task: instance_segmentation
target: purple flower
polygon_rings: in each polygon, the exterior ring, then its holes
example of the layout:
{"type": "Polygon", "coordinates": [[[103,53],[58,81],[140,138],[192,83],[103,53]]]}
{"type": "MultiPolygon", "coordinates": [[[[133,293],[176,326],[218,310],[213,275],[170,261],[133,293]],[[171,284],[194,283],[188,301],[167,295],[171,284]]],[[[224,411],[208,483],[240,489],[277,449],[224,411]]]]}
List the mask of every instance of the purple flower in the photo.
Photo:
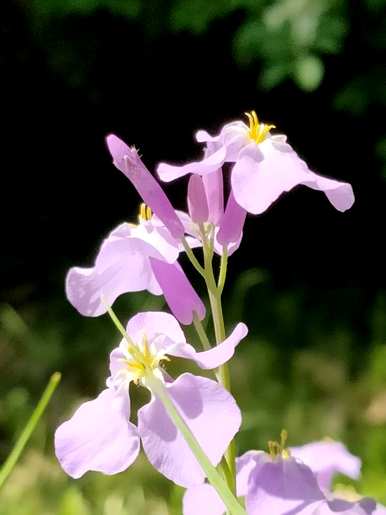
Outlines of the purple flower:
{"type": "MultiPolygon", "coordinates": [[[[332,515],[338,513],[346,515],[369,515],[375,512],[375,502],[367,497],[354,502],[334,498],[331,494],[323,493],[318,484],[317,478],[309,467],[295,458],[290,456],[288,451],[283,451],[279,454],[274,456],[260,451],[249,451],[237,459],[237,493],[239,497],[245,497],[247,515],[332,515]]],[[[206,483],[187,489],[184,498],[184,515],[192,515],[196,513],[203,515],[222,515],[226,512],[225,507],[212,487],[206,483]]]]}
{"type": "Polygon", "coordinates": [[[157,217],[151,215],[151,211],[143,205],[141,206],[138,225],[123,223],[113,230],[103,242],[96,259],[94,267],[88,268],[73,267],[69,271],[66,278],[66,294],[69,301],[83,316],[98,316],[106,312],[108,306],[112,304],[120,294],[128,292],[147,290],[153,294],[160,295],[162,291],[151,268],[149,258],[155,258],[172,264],[177,260],[181,246],[171,235],[169,231],[157,217]]]}
{"type": "Polygon", "coordinates": [[[187,197],[189,214],[179,211],[177,213],[184,226],[185,232],[193,237],[193,245],[197,246],[196,241],[200,241],[202,237],[201,233],[202,229],[210,236],[212,230],[214,231],[213,235],[214,251],[221,256],[225,247],[229,256],[239,247],[242,237],[243,228],[246,216],[246,211],[237,204],[234,199],[233,193],[231,192],[228,199],[225,212],[223,208],[224,199],[222,170],[217,170],[202,177],[199,175],[192,175],[189,180],[187,197]]]}
{"type": "Polygon", "coordinates": [[[226,162],[234,163],[231,179],[232,189],[236,202],[247,211],[254,214],[259,214],[265,211],[282,193],[290,190],[297,185],[302,184],[316,190],[323,191],[334,207],[340,211],[344,211],[350,208],[354,201],[354,197],[351,185],[321,176],[312,172],[286,141],[286,135],[272,135],[271,130],[275,126],[260,123],[254,111],[247,113],[249,125],[241,121],[232,122],[225,125],[217,136],[211,136],[205,131],[201,130],[197,132],[196,137],[197,141],[207,144],[207,149],[204,158],[200,161],[181,166],[175,166],[162,163],[158,166],[158,174],[163,181],[170,181],[188,173],[205,175],[220,167],[226,162]]]}
{"type": "Polygon", "coordinates": [[[339,473],[343,474],[353,479],[358,479],[360,475],[361,464],[361,460],[357,457],[351,454],[343,444],[339,442],[331,441],[327,441],[312,442],[303,446],[290,448],[291,455],[298,459],[311,468],[316,476],[320,487],[324,490],[330,490],[332,485],[332,481],[334,474],[339,473]]]}
{"type": "Polygon", "coordinates": [[[162,368],[161,363],[173,356],[191,359],[204,370],[216,368],[231,358],[237,345],[247,334],[246,325],[239,323],[228,338],[219,345],[206,352],[197,352],[186,341],[180,326],[173,316],[162,312],[147,312],[138,314],[129,320],[127,327],[128,341],[124,339],[119,346],[110,353],[110,376],[107,381],[107,388],[94,400],[84,403],[75,413],[71,419],[63,423],[57,430],[55,436],[55,452],[65,472],[76,479],[91,470],[112,474],[123,471],[133,463],[138,455],[140,438],[147,457],[154,467],[175,483],[187,487],[202,483],[204,479],[204,473],[184,439],[169,418],[161,402],[153,394],[149,402],[138,411],[138,427],[129,421],[130,413],[129,384],[133,383],[147,387],[146,379],[151,373],[161,380],[180,413],[213,465],[217,465],[230,442],[238,430],[241,422],[240,411],[231,395],[215,381],[188,373],[183,374],[173,381],[162,368]]]}

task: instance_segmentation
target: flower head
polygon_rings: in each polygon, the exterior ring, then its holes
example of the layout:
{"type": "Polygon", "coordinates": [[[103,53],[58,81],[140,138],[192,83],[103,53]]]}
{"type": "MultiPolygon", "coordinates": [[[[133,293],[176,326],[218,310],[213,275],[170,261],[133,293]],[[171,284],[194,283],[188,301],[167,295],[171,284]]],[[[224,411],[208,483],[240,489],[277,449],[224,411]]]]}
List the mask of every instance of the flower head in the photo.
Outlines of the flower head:
{"type": "Polygon", "coordinates": [[[201,130],[196,133],[196,140],[206,144],[206,152],[204,158],[200,161],[181,166],[175,166],[162,163],[158,166],[158,174],[162,180],[169,181],[189,173],[204,175],[212,172],[215,167],[219,167],[226,163],[234,163],[231,179],[232,189],[236,202],[247,211],[254,214],[259,214],[265,211],[282,193],[290,190],[296,186],[302,184],[316,190],[323,191],[334,207],[340,211],[344,211],[350,208],[354,201],[354,197],[351,185],[318,175],[311,171],[306,164],[296,153],[287,142],[285,135],[271,134],[271,130],[276,127],[271,124],[266,124],[259,121],[255,112],[247,113],[248,125],[241,121],[237,121],[226,124],[217,136],[211,136],[205,131],[201,130]]]}
{"type": "Polygon", "coordinates": [[[149,259],[154,258],[168,262],[173,263],[177,260],[181,247],[180,243],[172,237],[169,231],[161,221],[154,215],[149,207],[141,204],[138,217],[138,225],[126,223],[121,224],[111,232],[102,244],[93,267],[89,268],[72,267],[69,271],[66,278],[66,295],[73,306],[82,314],[88,316],[98,316],[106,312],[107,306],[112,304],[123,293],[136,291],[147,290],[153,294],[160,295],[162,291],[151,268],[149,259]]]}
{"type": "Polygon", "coordinates": [[[235,348],[248,332],[244,324],[238,324],[230,336],[219,345],[205,352],[197,352],[186,341],[180,326],[173,316],[163,312],[146,312],[137,314],[129,320],[127,327],[127,338],[110,354],[110,376],[107,381],[107,388],[94,400],[84,403],[75,413],[71,419],[63,423],[57,430],[55,436],[56,454],[63,468],[71,477],[78,478],[91,469],[111,475],[123,471],[135,461],[139,451],[140,439],[149,460],[157,470],[176,483],[185,487],[202,483],[205,475],[183,437],[173,424],[160,401],[151,390],[151,378],[155,377],[163,382],[170,397],[193,434],[213,464],[217,465],[230,442],[239,428],[241,421],[240,412],[232,396],[222,387],[210,379],[186,373],[173,380],[164,372],[163,365],[171,356],[191,359],[202,368],[213,369],[226,362],[233,355],[235,348]],[[151,401],[138,411],[138,427],[130,422],[130,401],[128,388],[131,383],[146,387],[151,391],[151,401]]]}
{"type": "MultiPolygon", "coordinates": [[[[376,503],[368,498],[359,498],[353,502],[336,498],[330,493],[322,491],[318,483],[318,479],[310,468],[292,455],[292,451],[285,446],[286,433],[282,433],[281,443],[269,442],[269,453],[258,451],[248,451],[237,459],[237,493],[239,497],[245,497],[247,515],[331,515],[341,513],[345,515],[375,515],[376,503]]],[[[197,512],[203,515],[223,515],[226,510],[224,505],[214,490],[210,485],[205,484],[195,486],[187,490],[184,497],[184,515],[192,515],[197,512]]]]}

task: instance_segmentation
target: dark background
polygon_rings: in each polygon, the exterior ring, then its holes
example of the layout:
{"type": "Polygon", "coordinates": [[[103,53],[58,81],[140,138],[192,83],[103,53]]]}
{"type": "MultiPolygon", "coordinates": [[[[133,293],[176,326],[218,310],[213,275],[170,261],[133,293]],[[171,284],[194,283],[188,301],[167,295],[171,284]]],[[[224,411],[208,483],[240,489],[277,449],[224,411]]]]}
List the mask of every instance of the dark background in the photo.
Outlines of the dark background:
{"type": "MultiPolygon", "coordinates": [[[[385,292],[384,209],[386,186],[386,66],[386,5],[384,0],[340,1],[261,0],[209,1],[193,0],[56,0],[6,1],[0,5],[0,89],[2,140],[0,308],[0,385],[4,394],[0,400],[0,459],[5,457],[51,372],[59,368],[64,374],[62,389],[34,443],[45,482],[50,475],[60,477],[43,493],[35,486],[16,489],[5,514],[15,515],[20,494],[31,500],[31,515],[48,506],[61,515],[101,513],[102,492],[124,491],[124,479],[102,483],[95,479],[66,484],[52,458],[52,430],[81,396],[94,396],[105,377],[105,358],[116,336],[107,319],[82,319],[64,299],[64,277],[70,265],[90,266],[104,236],[122,220],[134,221],[140,201],[129,182],[112,164],[103,139],[111,131],[138,148],[151,171],[161,161],[181,163],[198,158],[202,152],[192,135],[200,127],[216,133],[225,122],[242,118],[244,112],[254,109],[262,120],[275,124],[314,171],[352,184],[357,199],[352,209],[344,214],[335,211],[323,194],[301,187],[285,195],[263,215],[248,218],[241,248],[231,259],[225,299],[228,325],[242,318],[250,327],[251,345],[242,350],[234,368],[234,382],[245,417],[239,444],[242,450],[263,445],[286,425],[296,444],[327,435],[345,439],[365,460],[365,473],[360,492],[386,497],[384,478],[386,471],[386,296],[385,292]]],[[[117,306],[126,318],[142,307],[160,307],[159,300],[134,294],[117,306]]],[[[186,178],[164,186],[175,207],[185,208],[186,178]]],[[[165,498],[164,486],[147,468],[144,482],[165,498]]],[[[40,469],[30,454],[23,463],[25,470],[40,469]]],[[[178,514],[179,498],[171,492],[168,501],[178,514]]]]}

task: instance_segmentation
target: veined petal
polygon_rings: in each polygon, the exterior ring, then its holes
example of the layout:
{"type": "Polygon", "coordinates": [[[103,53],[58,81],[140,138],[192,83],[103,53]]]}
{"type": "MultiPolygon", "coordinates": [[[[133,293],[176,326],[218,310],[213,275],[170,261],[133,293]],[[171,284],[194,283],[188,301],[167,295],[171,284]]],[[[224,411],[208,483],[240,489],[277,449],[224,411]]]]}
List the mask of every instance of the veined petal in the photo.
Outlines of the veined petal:
{"type": "Polygon", "coordinates": [[[291,454],[311,468],[317,478],[320,487],[326,490],[330,490],[333,476],[337,473],[343,474],[353,479],[358,479],[360,475],[361,464],[361,460],[357,457],[351,454],[343,444],[339,442],[331,441],[325,441],[313,442],[300,447],[291,447],[291,454]]]}
{"type": "Polygon", "coordinates": [[[184,325],[190,325],[193,321],[195,312],[201,321],[205,316],[205,306],[193,288],[187,277],[178,263],[171,264],[155,259],[150,259],[152,269],[157,281],[160,285],[166,301],[174,316],[184,325]]]}
{"type": "Polygon", "coordinates": [[[135,342],[141,341],[144,334],[145,334],[149,343],[154,343],[156,347],[157,351],[164,349],[178,342],[185,342],[186,340],[180,325],[174,316],[168,313],[162,312],[156,312],[151,311],[147,312],[142,312],[137,314],[130,319],[127,325],[127,333],[133,340],[135,342]]]}
{"type": "Polygon", "coordinates": [[[192,162],[182,166],[172,165],[165,163],[161,163],[158,165],[157,172],[161,180],[165,182],[169,182],[175,179],[191,173],[194,174],[204,175],[215,171],[223,165],[226,155],[226,151],[225,147],[221,147],[207,157],[205,157],[200,161],[192,162]]]}
{"type": "MultiPolygon", "coordinates": [[[[147,289],[154,294],[159,295],[163,292],[153,278],[153,274],[149,261],[150,256],[162,259],[163,257],[153,246],[138,238],[130,237],[128,232],[124,237],[123,227],[119,225],[118,230],[113,231],[103,243],[97,257],[93,268],[85,268],[75,267],[71,268],[66,277],[66,295],[71,304],[82,314],[86,316],[98,316],[106,312],[106,305],[111,305],[119,295],[132,291],[139,291],[147,289]]],[[[126,226],[130,230],[128,224],[121,224],[126,226]]]]}
{"type": "Polygon", "coordinates": [[[224,210],[223,174],[222,170],[221,168],[211,173],[202,176],[202,178],[206,194],[209,210],[209,214],[208,221],[216,225],[218,224],[223,214],[224,210]]]}
{"type": "Polygon", "coordinates": [[[120,139],[111,133],[106,139],[108,148],[113,158],[114,165],[123,173],[128,177],[144,201],[165,225],[169,230],[173,237],[180,239],[184,234],[183,227],[174,210],[169,200],[159,184],[143,163],[134,147],[130,148],[120,139]]]}
{"type": "Polygon", "coordinates": [[[196,223],[202,223],[207,221],[209,216],[209,212],[208,203],[204,187],[203,180],[199,175],[192,174],[189,180],[188,187],[188,194],[187,198],[189,211],[192,221],[196,223]]]}
{"type": "Polygon", "coordinates": [[[355,199],[352,187],[349,183],[342,182],[318,175],[314,172],[310,172],[310,179],[301,183],[315,190],[323,191],[332,205],[339,211],[343,212],[351,208],[355,200],[355,199]]]}
{"type": "Polygon", "coordinates": [[[231,190],[228,200],[224,215],[221,219],[219,229],[216,238],[221,245],[227,245],[231,243],[240,243],[242,236],[243,229],[246,217],[247,211],[238,204],[235,200],[233,192],[231,190]]]}
{"type": "Polygon", "coordinates": [[[183,498],[183,515],[223,515],[226,511],[226,507],[214,488],[210,484],[204,483],[203,484],[190,487],[186,491],[183,498]]]}
{"type": "Polygon", "coordinates": [[[253,143],[244,149],[233,168],[231,177],[232,189],[236,202],[247,211],[254,214],[261,214],[284,192],[290,190],[297,185],[310,178],[306,164],[298,157],[294,151],[280,150],[267,140],[257,145],[253,143]]]}
{"type": "Polygon", "coordinates": [[[315,502],[309,505],[304,509],[296,513],[300,515],[335,515],[339,514],[346,515],[375,515],[376,511],[374,512],[376,505],[374,501],[368,498],[364,498],[359,501],[351,502],[339,499],[327,500],[327,499],[315,502]]]}
{"type": "Polygon", "coordinates": [[[276,515],[303,514],[303,510],[313,503],[324,500],[324,497],[311,470],[305,465],[292,458],[285,459],[280,457],[272,459],[267,454],[265,462],[259,461],[259,464],[249,476],[249,482],[246,503],[248,515],[259,515],[265,513],[272,515],[276,515]]]}
{"type": "MultiPolygon", "coordinates": [[[[172,383],[164,385],[180,413],[213,465],[217,465],[229,444],[240,427],[241,419],[240,411],[235,401],[229,392],[219,385],[215,381],[185,373],[172,383]]],[[[145,453],[153,466],[169,479],[182,486],[187,487],[203,483],[205,475],[189,447],[168,416],[161,402],[154,397],[150,403],[141,408],[138,412],[138,430],[141,437],[145,453]]]]}
{"type": "Polygon", "coordinates": [[[111,389],[105,389],[97,398],[81,405],[70,420],[66,421],[55,432],[55,453],[62,467],[68,475],[74,478],[79,478],[88,471],[98,471],[109,475],[121,472],[129,467],[135,460],[139,451],[139,439],[136,428],[129,420],[130,412],[128,395],[118,395],[111,389]]]}
{"type": "Polygon", "coordinates": [[[238,323],[237,325],[228,338],[214,347],[207,351],[198,352],[190,345],[186,343],[178,343],[174,346],[168,349],[168,354],[175,356],[193,360],[195,363],[203,369],[214,369],[227,362],[233,355],[236,347],[247,334],[248,330],[247,326],[243,323],[238,323]]]}
{"type": "Polygon", "coordinates": [[[250,475],[253,471],[258,465],[261,460],[262,463],[265,459],[265,453],[262,451],[252,450],[248,451],[236,459],[236,465],[237,473],[236,477],[237,487],[237,494],[239,497],[243,497],[247,494],[248,490],[249,480],[250,475]]]}

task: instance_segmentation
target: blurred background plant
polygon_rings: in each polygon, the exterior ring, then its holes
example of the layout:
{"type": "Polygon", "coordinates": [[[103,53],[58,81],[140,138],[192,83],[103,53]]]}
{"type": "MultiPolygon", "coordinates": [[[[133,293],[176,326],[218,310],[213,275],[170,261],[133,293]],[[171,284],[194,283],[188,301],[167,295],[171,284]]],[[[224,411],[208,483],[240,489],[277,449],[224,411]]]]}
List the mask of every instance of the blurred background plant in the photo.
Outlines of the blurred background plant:
{"type": "MultiPolygon", "coordinates": [[[[63,372],[62,383],[14,473],[0,493],[0,515],[179,514],[182,491],[155,474],[144,458],[127,472],[111,478],[92,473],[77,482],[66,478],[53,457],[52,440],[54,428],[84,399],[93,397],[106,379],[107,354],[120,339],[107,318],[84,319],[66,303],[63,290],[64,275],[70,265],[91,263],[102,236],[121,221],[134,218],[139,201],[127,182],[112,167],[102,139],[111,130],[138,146],[150,167],[160,160],[183,161],[200,155],[192,142],[192,132],[200,127],[216,131],[223,122],[240,117],[245,110],[256,109],[263,119],[275,123],[315,171],[352,182],[358,199],[353,209],[344,215],[335,212],[320,194],[300,189],[286,196],[262,217],[248,219],[243,246],[232,259],[225,299],[228,325],[244,319],[251,331],[233,363],[233,384],[244,418],[238,449],[262,448],[285,427],[293,445],[328,436],[344,440],[363,460],[363,478],[354,488],[386,503],[386,299],[382,231],[386,171],[385,90],[386,4],[384,0],[343,1],[339,0],[217,0],[213,3],[200,0],[7,0],[2,3],[1,37],[3,147],[2,251],[0,273],[0,462],[5,459],[54,369],[63,372]]],[[[124,321],[140,309],[162,309],[162,299],[135,293],[120,299],[117,310],[124,321]]],[[[166,188],[177,207],[185,207],[183,181],[166,188]]],[[[338,477],[337,484],[350,485],[348,480],[338,477]]],[[[181,363],[170,369],[178,374],[181,363]]]]}

